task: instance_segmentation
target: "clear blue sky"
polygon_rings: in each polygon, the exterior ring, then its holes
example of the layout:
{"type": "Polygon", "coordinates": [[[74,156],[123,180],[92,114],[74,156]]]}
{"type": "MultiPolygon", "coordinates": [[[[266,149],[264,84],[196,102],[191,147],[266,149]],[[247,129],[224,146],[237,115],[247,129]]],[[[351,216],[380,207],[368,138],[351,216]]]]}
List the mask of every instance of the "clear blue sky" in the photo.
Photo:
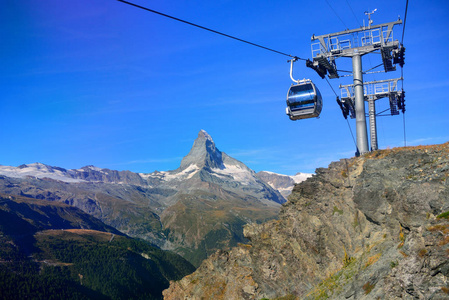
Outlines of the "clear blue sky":
{"type": "MultiPolygon", "coordinates": [[[[39,162],[66,168],[77,168],[87,165],[138,172],[174,170],[190,149],[200,129],[206,130],[214,139],[219,149],[240,160],[256,171],[266,170],[286,174],[312,172],[318,167],[326,167],[331,161],[353,156],[355,148],[347,123],[335,101],[335,97],[328,84],[302,62],[296,64],[295,77],[313,79],[323,94],[324,106],[321,118],[292,122],[285,114],[285,97],[291,82],[286,57],[217,35],[111,0],[28,0],[24,1],[0,0],[1,63],[0,82],[0,164],[16,166],[25,163],[39,162]]],[[[154,1],[136,0],[135,3],[280,51],[311,59],[310,40],[312,34],[319,35],[359,27],[365,18],[364,11],[378,9],[372,17],[375,25],[404,18],[406,0],[394,1],[317,0],[313,1],[244,1],[228,0],[206,1],[154,1]]],[[[407,145],[442,143],[449,140],[448,90],[449,84],[447,51],[449,47],[449,4],[447,0],[423,1],[410,0],[405,30],[406,61],[404,70],[407,110],[405,116],[407,145]]],[[[378,118],[379,148],[404,146],[403,114],[396,116],[378,118]]],[[[381,62],[379,56],[364,57],[363,66],[365,70],[381,62]]],[[[365,80],[400,77],[400,71],[386,74],[365,76],[365,80]]],[[[338,85],[349,83],[347,78],[329,80],[339,94],[338,85]]],[[[401,40],[402,26],[395,26],[394,38],[401,40]]],[[[342,57],[337,62],[339,67],[351,62],[342,57]]],[[[377,102],[379,111],[388,101],[384,99],[377,102]]],[[[350,124],[355,135],[355,120],[349,120],[350,124]]]]}

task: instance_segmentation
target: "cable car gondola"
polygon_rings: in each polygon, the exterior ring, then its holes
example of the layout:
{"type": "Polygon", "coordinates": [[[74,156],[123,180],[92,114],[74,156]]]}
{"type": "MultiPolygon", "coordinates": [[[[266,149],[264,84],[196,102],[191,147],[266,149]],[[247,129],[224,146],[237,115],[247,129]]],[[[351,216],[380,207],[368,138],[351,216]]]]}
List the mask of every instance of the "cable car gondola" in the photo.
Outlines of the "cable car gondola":
{"type": "Polygon", "coordinates": [[[318,89],[313,82],[309,79],[298,80],[294,80],[292,76],[292,69],[294,60],[292,60],[291,63],[290,75],[291,79],[296,83],[292,84],[288,91],[286,100],[287,104],[286,113],[291,120],[297,120],[310,118],[319,117],[322,109],[322,98],[321,94],[318,89]]]}

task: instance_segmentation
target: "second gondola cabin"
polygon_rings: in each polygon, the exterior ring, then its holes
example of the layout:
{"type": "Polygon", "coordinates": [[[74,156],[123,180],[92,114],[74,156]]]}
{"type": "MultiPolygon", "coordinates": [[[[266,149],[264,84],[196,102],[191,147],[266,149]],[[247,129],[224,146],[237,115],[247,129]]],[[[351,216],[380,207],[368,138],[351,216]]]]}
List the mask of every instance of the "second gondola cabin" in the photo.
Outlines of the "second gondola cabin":
{"type": "Polygon", "coordinates": [[[319,117],[322,109],[322,97],[320,92],[313,82],[309,79],[305,79],[299,81],[291,86],[287,94],[287,104],[286,113],[291,120],[297,120],[310,118],[319,117]]]}

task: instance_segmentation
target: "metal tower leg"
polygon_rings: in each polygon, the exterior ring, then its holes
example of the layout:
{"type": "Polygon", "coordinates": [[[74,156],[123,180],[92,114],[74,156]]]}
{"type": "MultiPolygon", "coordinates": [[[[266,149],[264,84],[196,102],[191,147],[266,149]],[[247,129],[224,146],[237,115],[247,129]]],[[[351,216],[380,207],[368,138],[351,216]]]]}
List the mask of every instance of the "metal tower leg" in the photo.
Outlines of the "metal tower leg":
{"type": "Polygon", "coordinates": [[[370,132],[370,136],[371,150],[373,151],[378,150],[377,134],[376,119],[375,101],[374,99],[370,99],[368,100],[369,108],[369,114],[370,132]]]}
{"type": "Polygon", "coordinates": [[[352,58],[353,72],[354,92],[355,100],[356,122],[356,133],[358,153],[363,154],[369,152],[368,144],[367,129],[365,113],[364,94],[363,85],[362,64],[360,55],[353,55],[352,58]]]}

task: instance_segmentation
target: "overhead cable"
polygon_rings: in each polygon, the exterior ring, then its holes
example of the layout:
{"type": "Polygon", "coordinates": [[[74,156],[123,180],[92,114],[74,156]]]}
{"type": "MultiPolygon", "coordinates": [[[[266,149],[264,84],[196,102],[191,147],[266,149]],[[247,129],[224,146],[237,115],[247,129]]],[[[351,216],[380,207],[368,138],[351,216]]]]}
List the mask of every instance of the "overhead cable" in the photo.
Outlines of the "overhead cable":
{"type": "Polygon", "coordinates": [[[404,36],[405,31],[406,21],[408,6],[408,0],[406,0],[406,5],[404,18],[404,22],[402,35],[401,44],[403,44],[404,36]]]}
{"type": "Polygon", "coordinates": [[[329,0],[325,0],[328,5],[337,17],[345,27],[345,29],[348,29],[348,27],[340,17],[334,9],[330,4],[328,1],[329,0]]]}
{"type": "Polygon", "coordinates": [[[124,0],[117,0],[117,1],[136,7],[156,14],[175,20],[195,27],[212,32],[213,33],[221,35],[238,41],[270,51],[276,53],[298,60],[307,60],[302,58],[272,49],[264,46],[247,41],[227,34],[208,28],[194,23],[177,18],[160,12],[156,11],[152,9],[135,4],[124,0]]]}
{"type": "MultiPolygon", "coordinates": [[[[357,148],[357,144],[355,140],[354,135],[351,128],[348,120],[346,119],[350,133],[352,137],[355,147],[357,148]]],[[[328,84],[334,93],[337,98],[338,98],[338,96],[334,89],[327,78],[325,78],[328,84]]]]}
{"type": "Polygon", "coordinates": [[[360,27],[361,25],[361,23],[359,21],[352,8],[348,1],[349,0],[346,0],[346,2],[350,9],[357,22],[360,27]]]}
{"type": "Polygon", "coordinates": [[[337,98],[338,96],[334,89],[330,83],[327,78],[325,78],[327,82],[331,88],[334,93],[337,98]]]}

